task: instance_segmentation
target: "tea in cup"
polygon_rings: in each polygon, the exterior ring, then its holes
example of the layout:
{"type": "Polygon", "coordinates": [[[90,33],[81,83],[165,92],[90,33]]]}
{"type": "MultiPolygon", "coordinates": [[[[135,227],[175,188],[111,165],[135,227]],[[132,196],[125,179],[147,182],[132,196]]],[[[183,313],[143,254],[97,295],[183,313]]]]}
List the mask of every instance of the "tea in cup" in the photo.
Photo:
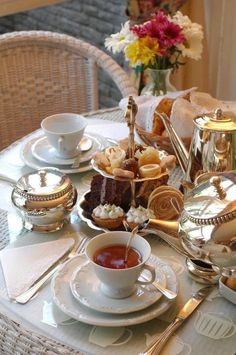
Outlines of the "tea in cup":
{"type": "Polygon", "coordinates": [[[41,127],[45,134],[49,143],[54,147],[56,151],[56,155],[63,158],[73,158],[79,154],[79,143],[83,136],[85,128],[87,124],[86,118],[80,115],[72,113],[61,113],[44,118],[41,123],[41,127]]]}
{"type": "Polygon", "coordinates": [[[151,248],[148,242],[143,237],[136,235],[132,239],[126,258],[126,249],[130,234],[129,232],[115,231],[100,234],[89,241],[85,251],[87,257],[92,264],[95,273],[101,283],[101,291],[107,296],[113,298],[124,298],[129,296],[135,291],[135,285],[144,285],[151,284],[155,279],[155,268],[146,263],[151,254],[151,248]],[[140,275],[146,269],[150,274],[150,280],[145,280],[139,279],[140,275]]]}

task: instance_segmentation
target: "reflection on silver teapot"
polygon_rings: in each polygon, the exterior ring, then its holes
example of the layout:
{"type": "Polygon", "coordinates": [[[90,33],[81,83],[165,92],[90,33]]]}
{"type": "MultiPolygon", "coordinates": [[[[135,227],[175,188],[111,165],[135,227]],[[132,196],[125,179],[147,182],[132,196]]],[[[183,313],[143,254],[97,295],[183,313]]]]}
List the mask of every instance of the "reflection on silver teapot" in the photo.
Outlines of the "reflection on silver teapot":
{"type": "Polygon", "coordinates": [[[21,214],[23,218],[25,228],[41,232],[52,232],[62,228],[73,207],[75,206],[77,199],[77,189],[73,186],[69,177],[55,168],[44,168],[37,171],[22,176],[14,186],[11,197],[13,204],[21,214]]]}
{"type": "Polygon", "coordinates": [[[205,174],[205,181],[202,175],[202,182],[187,193],[185,197],[184,207],[180,217],[179,221],[166,221],[155,219],[149,219],[150,226],[167,231],[178,232],[182,244],[185,250],[193,257],[209,263],[213,266],[217,266],[218,271],[227,277],[236,276],[236,171],[218,173],[214,176],[211,174],[205,174]]]}
{"type": "Polygon", "coordinates": [[[217,109],[215,112],[196,117],[193,121],[194,125],[194,130],[189,152],[188,153],[180,138],[177,135],[168,117],[163,113],[159,115],[163,122],[167,131],[179,162],[184,174],[184,180],[188,184],[194,183],[197,177],[204,173],[211,172],[219,172],[228,171],[236,169],[236,115],[231,112],[227,112],[223,113],[221,109],[217,109]]]}

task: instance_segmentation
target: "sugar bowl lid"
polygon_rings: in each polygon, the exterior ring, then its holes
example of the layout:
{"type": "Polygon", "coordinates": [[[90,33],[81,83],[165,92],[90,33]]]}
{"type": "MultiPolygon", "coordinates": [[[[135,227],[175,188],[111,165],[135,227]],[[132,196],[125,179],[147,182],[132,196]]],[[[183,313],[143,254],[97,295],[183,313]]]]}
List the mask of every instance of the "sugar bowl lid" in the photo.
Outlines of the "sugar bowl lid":
{"type": "Polygon", "coordinates": [[[214,111],[216,112],[204,114],[195,118],[194,117],[194,122],[199,129],[207,131],[224,132],[232,132],[236,131],[236,114],[232,112],[224,112],[219,108],[214,111]]]}
{"type": "Polygon", "coordinates": [[[68,191],[72,190],[72,184],[70,178],[59,170],[55,168],[44,168],[39,170],[25,175],[20,178],[16,184],[13,190],[13,195],[21,196],[23,198],[27,201],[42,201],[51,201],[61,197],[65,195],[68,191]]]}
{"type": "Polygon", "coordinates": [[[229,171],[231,172],[214,173],[206,174],[205,180],[190,191],[187,195],[184,207],[184,215],[191,221],[199,225],[215,225],[224,223],[236,219],[236,171],[229,171]]]}

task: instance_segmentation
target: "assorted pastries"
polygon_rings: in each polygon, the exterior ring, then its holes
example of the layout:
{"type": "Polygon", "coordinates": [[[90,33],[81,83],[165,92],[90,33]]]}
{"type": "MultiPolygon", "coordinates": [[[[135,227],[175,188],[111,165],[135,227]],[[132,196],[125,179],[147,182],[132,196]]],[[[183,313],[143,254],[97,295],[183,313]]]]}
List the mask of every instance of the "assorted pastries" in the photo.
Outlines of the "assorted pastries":
{"type": "Polygon", "coordinates": [[[150,146],[145,146],[137,144],[133,147],[132,158],[129,154],[130,152],[128,139],[124,139],[115,146],[109,146],[102,152],[98,152],[94,155],[95,167],[101,174],[94,175],[91,182],[90,191],[85,195],[81,206],[84,216],[94,221],[97,226],[111,230],[124,229],[123,222],[125,220],[132,229],[138,225],[149,219],[160,218],[161,214],[166,207],[164,201],[164,193],[166,201],[175,201],[167,207],[168,213],[166,219],[178,217],[178,208],[181,209],[183,205],[181,198],[182,195],[167,185],[169,177],[169,171],[175,167],[176,160],[175,156],[168,156],[162,157],[158,149],[150,146]],[[161,193],[161,204],[157,201],[161,193]],[[134,186],[129,182],[133,180],[135,181],[134,186]],[[157,209],[156,204],[161,206],[157,209]],[[110,175],[109,178],[106,173],[110,175]]]}
{"type": "Polygon", "coordinates": [[[153,178],[160,176],[163,173],[168,173],[169,170],[175,167],[176,161],[175,156],[171,156],[165,157],[161,159],[160,154],[158,149],[149,146],[145,147],[141,145],[135,145],[135,153],[133,158],[129,158],[127,155],[128,143],[123,140],[119,145],[106,148],[103,152],[97,152],[94,156],[94,160],[99,168],[103,170],[107,173],[113,175],[114,177],[128,179],[153,178]]]}
{"type": "Polygon", "coordinates": [[[176,189],[167,185],[168,179],[168,175],[163,175],[154,180],[138,182],[135,185],[135,202],[137,207],[131,206],[131,187],[129,181],[121,181],[105,177],[100,174],[95,174],[92,179],[89,193],[85,194],[81,207],[85,217],[92,220],[100,227],[110,229],[123,229],[123,220],[126,220],[130,227],[132,228],[150,218],[166,219],[177,219],[183,206],[183,195],[176,189]]]}

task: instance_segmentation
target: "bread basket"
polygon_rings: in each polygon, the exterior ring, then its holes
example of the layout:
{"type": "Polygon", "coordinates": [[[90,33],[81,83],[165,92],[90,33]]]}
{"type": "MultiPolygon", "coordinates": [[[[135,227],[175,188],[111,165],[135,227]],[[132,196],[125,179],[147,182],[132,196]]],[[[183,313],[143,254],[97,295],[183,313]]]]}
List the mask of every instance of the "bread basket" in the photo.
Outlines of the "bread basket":
{"type": "MultiPolygon", "coordinates": [[[[140,127],[137,123],[135,126],[137,132],[139,136],[143,141],[145,143],[150,146],[159,147],[164,150],[168,153],[171,154],[175,154],[174,150],[173,148],[169,137],[162,136],[157,134],[153,132],[149,132],[140,127]]],[[[191,140],[191,137],[183,137],[181,139],[186,147],[188,149],[189,149],[191,140]]]]}

